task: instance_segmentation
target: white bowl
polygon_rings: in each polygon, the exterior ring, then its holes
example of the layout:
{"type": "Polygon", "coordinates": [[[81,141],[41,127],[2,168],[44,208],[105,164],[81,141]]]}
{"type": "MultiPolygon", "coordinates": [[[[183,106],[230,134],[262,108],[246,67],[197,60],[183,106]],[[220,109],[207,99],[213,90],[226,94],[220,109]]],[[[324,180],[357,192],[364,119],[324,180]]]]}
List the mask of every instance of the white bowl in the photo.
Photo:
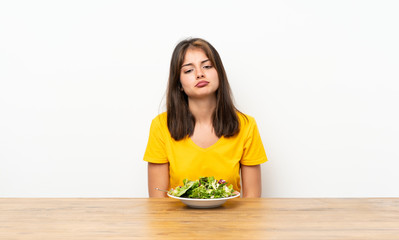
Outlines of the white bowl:
{"type": "Polygon", "coordinates": [[[228,199],[232,199],[240,196],[240,192],[236,195],[230,197],[222,198],[205,199],[187,198],[178,197],[171,195],[168,193],[167,195],[172,198],[178,199],[188,206],[194,208],[213,208],[218,207],[225,203],[228,199]]]}

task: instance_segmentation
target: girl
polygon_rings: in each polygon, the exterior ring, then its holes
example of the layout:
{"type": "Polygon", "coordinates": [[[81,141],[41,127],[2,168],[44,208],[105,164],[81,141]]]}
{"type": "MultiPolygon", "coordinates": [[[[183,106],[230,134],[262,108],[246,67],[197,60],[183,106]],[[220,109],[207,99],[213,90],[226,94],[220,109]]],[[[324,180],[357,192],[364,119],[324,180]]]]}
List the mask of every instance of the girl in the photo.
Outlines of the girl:
{"type": "Polygon", "coordinates": [[[261,197],[261,171],[260,164],[268,161],[265,152],[254,118],[242,113],[235,108],[226,74],[219,54],[211,44],[201,38],[194,38],[181,41],[175,48],[171,60],[166,102],[167,111],[154,118],[151,124],[149,138],[144,158],[148,163],[148,188],[150,197],[166,197],[166,193],[157,190],[154,188],[167,189],[174,188],[183,184],[183,179],[195,180],[201,177],[213,176],[217,179],[224,179],[245,197],[261,197]]]}

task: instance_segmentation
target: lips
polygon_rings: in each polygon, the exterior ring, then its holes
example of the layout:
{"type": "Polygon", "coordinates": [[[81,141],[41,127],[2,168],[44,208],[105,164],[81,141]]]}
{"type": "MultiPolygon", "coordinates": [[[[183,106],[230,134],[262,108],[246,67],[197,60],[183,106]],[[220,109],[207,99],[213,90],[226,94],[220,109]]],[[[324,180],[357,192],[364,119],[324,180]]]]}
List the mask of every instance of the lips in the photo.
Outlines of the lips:
{"type": "Polygon", "coordinates": [[[201,87],[199,88],[204,87],[210,83],[206,81],[201,81],[199,82],[194,86],[197,87],[201,87]]]}

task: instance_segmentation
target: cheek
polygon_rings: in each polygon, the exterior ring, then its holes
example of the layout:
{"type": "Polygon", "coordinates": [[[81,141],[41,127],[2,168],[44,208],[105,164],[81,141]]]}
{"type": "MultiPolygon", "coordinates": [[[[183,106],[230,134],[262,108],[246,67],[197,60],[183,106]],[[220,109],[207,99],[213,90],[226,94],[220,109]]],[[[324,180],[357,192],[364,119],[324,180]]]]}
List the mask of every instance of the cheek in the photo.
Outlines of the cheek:
{"type": "Polygon", "coordinates": [[[182,76],[180,78],[180,82],[183,87],[186,83],[186,78],[182,76]]]}
{"type": "Polygon", "coordinates": [[[216,89],[219,89],[220,83],[218,79],[216,86],[216,89]]]}
{"type": "Polygon", "coordinates": [[[212,78],[214,79],[217,84],[215,85],[219,86],[220,82],[220,80],[219,80],[217,72],[215,71],[216,72],[212,73],[212,78]]]}
{"type": "Polygon", "coordinates": [[[189,83],[193,81],[192,79],[193,78],[187,75],[181,75],[180,77],[180,81],[183,87],[184,86],[191,84],[189,83]]]}
{"type": "Polygon", "coordinates": [[[207,74],[210,74],[210,78],[211,77],[214,79],[218,79],[218,74],[216,70],[216,69],[213,68],[212,71],[211,71],[207,74]]]}

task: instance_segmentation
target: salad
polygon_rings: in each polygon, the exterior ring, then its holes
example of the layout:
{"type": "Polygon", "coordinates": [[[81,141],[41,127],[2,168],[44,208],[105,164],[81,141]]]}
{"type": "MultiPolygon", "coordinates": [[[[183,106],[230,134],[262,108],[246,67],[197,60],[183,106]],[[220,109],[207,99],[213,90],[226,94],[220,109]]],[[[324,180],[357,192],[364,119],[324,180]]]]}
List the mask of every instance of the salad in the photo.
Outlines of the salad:
{"type": "Polygon", "coordinates": [[[193,181],[186,179],[183,180],[183,186],[176,187],[175,189],[172,188],[167,194],[178,197],[191,198],[204,199],[223,198],[233,196],[238,194],[238,192],[234,190],[232,185],[227,185],[227,183],[224,179],[217,180],[213,177],[202,177],[197,180],[193,181]]]}

